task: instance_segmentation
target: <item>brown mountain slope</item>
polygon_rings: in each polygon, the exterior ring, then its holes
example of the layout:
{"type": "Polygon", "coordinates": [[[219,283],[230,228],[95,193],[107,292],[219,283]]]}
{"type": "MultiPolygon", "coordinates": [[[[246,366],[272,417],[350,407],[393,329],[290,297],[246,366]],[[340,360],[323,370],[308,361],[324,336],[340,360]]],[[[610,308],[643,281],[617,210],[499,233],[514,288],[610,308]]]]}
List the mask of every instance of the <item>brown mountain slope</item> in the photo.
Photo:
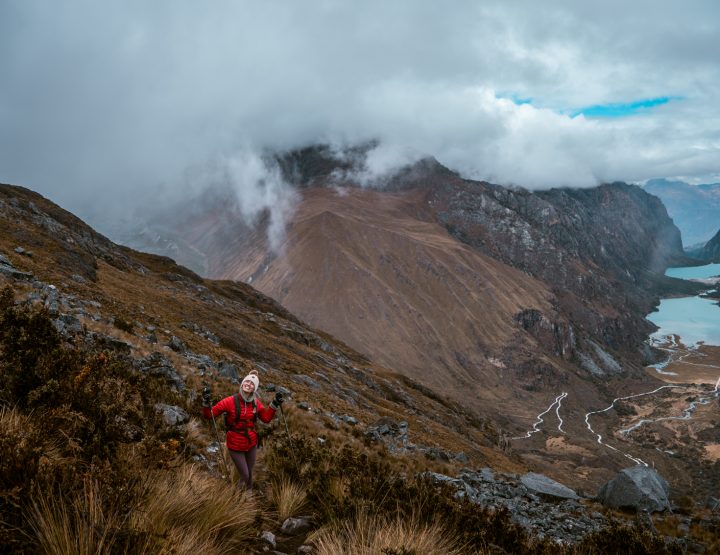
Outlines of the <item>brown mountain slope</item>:
{"type": "MultiPolygon", "coordinates": [[[[272,383],[286,386],[292,393],[293,402],[304,402],[317,412],[307,412],[314,425],[295,410],[296,422],[305,422],[314,433],[326,433],[338,427],[327,414],[354,416],[361,428],[383,417],[408,421],[411,439],[418,445],[438,446],[453,452],[463,451],[480,464],[492,461],[499,467],[520,468],[494,447],[498,434],[455,403],[449,402],[422,386],[387,369],[370,363],[366,357],[326,333],[308,327],[276,302],[244,283],[204,279],[164,257],[137,252],[114,244],[75,217],[38,194],[20,187],[0,185],[0,288],[10,284],[17,299],[45,303],[58,323],[69,322],[135,360],[157,351],[170,360],[188,387],[182,403],[194,403],[202,381],[209,381],[218,393],[230,394],[238,387],[231,382],[233,366],[241,376],[250,368],[260,369],[262,384],[272,383]],[[169,348],[174,336],[182,341],[183,347],[175,350],[169,348]]],[[[349,441],[358,441],[345,429],[349,441]]]]}
{"type": "Polygon", "coordinates": [[[514,316],[528,308],[551,313],[550,294],[542,283],[453,239],[424,208],[424,194],[418,191],[392,194],[353,188],[342,191],[326,188],[303,189],[302,199],[287,231],[280,256],[269,262],[261,249],[241,249],[238,244],[226,244],[221,256],[210,257],[210,272],[214,277],[247,281],[316,327],[329,331],[382,365],[389,365],[435,388],[495,401],[509,396],[507,388],[496,388],[500,375],[491,361],[500,356],[501,348],[518,340],[527,345],[529,338],[519,336],[514,316]]]}

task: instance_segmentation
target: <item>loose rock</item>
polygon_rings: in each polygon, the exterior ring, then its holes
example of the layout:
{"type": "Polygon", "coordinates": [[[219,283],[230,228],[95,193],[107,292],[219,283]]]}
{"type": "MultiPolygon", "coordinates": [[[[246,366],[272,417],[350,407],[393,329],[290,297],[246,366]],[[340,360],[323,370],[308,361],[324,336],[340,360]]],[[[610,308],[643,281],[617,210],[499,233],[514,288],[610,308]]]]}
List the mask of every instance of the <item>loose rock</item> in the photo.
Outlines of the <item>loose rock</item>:
{"type": "Polygon", "coordinates": [[[270,548],[275,549],[277,545],[276,538],[274,534],[272,532],[268,531],[263,531],[261,535],[261,539],[268,544],[270,548]]]}
{"type": "Polygon", "coordinates": [[[528,473],[521,477],[521,483],[531,491],[544,496],[561,499],[578,499],[579,497],[576,492],[566,486],[557,482],[542,474],[532,473],[528,473]]]}
{"type": "Polygon", "coordinates": [[[295,535],[300,533],[310,528],[311,524],[311,520],[307,517],[303,517],[293,518],[292,517],[285,520],[281,526],[281,530],[283,534],[291,535],[295,535]]]}

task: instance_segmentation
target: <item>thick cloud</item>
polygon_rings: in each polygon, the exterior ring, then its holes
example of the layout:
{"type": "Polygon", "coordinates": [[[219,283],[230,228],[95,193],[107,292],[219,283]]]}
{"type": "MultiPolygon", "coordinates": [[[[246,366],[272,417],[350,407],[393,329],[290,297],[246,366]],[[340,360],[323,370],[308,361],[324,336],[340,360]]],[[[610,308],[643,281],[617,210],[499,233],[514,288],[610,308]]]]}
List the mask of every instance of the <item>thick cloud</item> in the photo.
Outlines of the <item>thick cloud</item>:
{"type": "Polygon", "coordinates": [[[720,5],[713,0],[580,3],[569,0],[551,3],[465,0],[445,4],[428,0],[343,2],[331,0],[313,1],[122,2],[8,0],[0,4],[0,180],[33,187],[100,225],[100,215],[117,213],[119,207],[155,203],[200,186],[198,168],[223,165],[245,208],[277,203],[283,186],[271,172],[257,180],[256,151],[284,149],[321,141],[346,144],[378,138],[382,144],[372,158],[372,168],[380,172],[413,157],[430,154],[465,175],[527,186],[589,185],[608,180],[641,180],[657,176],[679,176],[699,180],[720,180],[720,68],[716,54],[720,25],[720,5]],[[591,105],[628,102],[667,95],[675,99],[633,117],[596,119],[569,115],[591,105]],[[532,102],[518,105],[509,98],[528,98],[532,102]],[[250,162],[250,170],[239,171],[243,162],[250,162]]]}

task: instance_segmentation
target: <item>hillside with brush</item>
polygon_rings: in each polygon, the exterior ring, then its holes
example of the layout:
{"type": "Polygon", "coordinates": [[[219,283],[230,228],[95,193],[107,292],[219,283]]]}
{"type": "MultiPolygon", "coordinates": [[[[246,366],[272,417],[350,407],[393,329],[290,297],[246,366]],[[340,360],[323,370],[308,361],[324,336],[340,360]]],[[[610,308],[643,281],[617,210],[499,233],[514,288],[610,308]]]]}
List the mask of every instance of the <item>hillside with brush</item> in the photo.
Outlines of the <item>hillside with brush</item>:
{"type": "Polygon", "coordinates": [[[586,496],[563,497],[537,490],[527,463],[508,447],[502,428],[446,395],[373,362],[328,334],[308,326],[272,300],[242,282],[206,280],[166,258],[119,247],[58,206],[25,188],[1,185],[0,194],[0,546],[7,553],[260,553],[270,549],[283,553],[598,553],[618,551],[672,553],[707,540],[717,525],[704,515],[692,539],[672,540],[682,522],[672,517],[656,517],[661,534],[625,513],[604,508],[586,496]],[[228,474],[222,439],[201,416],[199,390],[210,385],[214,399],[236,392],[239,378],[252,368],[259,372],[263,399],[282,389],[289,397],[281,415],[263,429],[264,438],[253,493],[240,492],[228,474]]]}

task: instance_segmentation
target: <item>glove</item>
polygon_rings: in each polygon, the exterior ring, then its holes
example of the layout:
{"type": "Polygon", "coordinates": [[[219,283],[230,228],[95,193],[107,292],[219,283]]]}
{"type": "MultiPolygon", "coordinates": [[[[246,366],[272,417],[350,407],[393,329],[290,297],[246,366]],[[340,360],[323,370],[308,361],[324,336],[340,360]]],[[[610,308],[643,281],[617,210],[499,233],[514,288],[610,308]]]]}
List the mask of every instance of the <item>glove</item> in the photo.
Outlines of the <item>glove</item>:
{"type": "Polygon", "coordinates": [[[211,391],[209,387],[204,387],[202,393],[203,406],[210,407],[211,403],[211,391]]]}
{"type": "Polygon", "coordinates": [[[280,408],[284,400],[283,394],[281,392],[277,392],[275,396],[275,397],[271,403],[271,407],[276,410],[280,408]]]}

